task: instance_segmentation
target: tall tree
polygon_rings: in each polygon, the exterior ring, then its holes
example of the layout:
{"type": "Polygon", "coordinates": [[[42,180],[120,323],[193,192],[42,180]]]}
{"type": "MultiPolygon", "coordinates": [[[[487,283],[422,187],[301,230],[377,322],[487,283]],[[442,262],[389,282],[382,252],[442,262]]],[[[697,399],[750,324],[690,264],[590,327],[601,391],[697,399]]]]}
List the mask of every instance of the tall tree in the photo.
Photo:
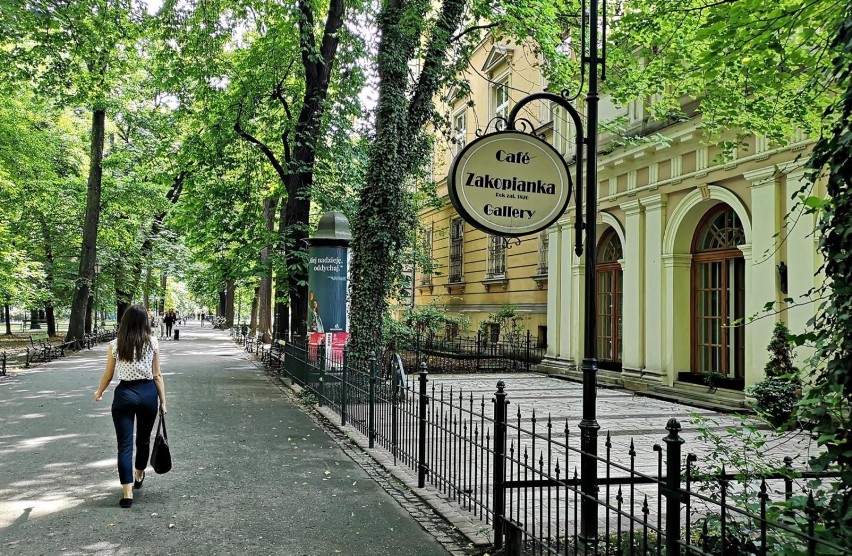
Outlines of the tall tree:
{"type": "Polygon", "coordinates": [[[144,4],[128,0],[84,0],[76,2],[55,2],[48,0],[35,0],[25,3],[14,3],[9,6],[0,26],[2,33],[13,46],[3,52],[1,61],[19,77],[34,79],[42,91],[63,103],[86,108],[91,111],[91,124],[86,204],[79,269],[73,296],[67,340],[81,341],[84,335],[86,313],[94,276],[101,203],[102,162],[107,112],[113,91],[135,57],[137,40],[145,14],[144,4]]]}
{"type": "Polygon", "coordinates": [[[288,4],[259,0],[246,4],[225,0],[196,5],[180,6],[167,3],[159,17],[170,32],[164,35],[169,65],[180,68],[184,79],[172,80],[171,86],[186,107],[204,106],[203,125],[223,143],[231,141],[226,128],[265,158],[278,181],[263,201],[264,226],[278,232],[275,241],[261,245],[259,269],[262,273],[260,319],[265,321],[265,300],[272,298],[271,283],[274,265],[277,282],[278,313],[279,335],[288,328],[303,333],[306,325],[306,275],[304,238],[308,237],[317,162],[334,149],[327,138],[330,130],[350,128],[360,110],[356,98],[362,80],[355,62],[361,54],[360,40],[343,24],[346,11],[357,12],[360,3],[345,3],[341,0],[288,4]]]}

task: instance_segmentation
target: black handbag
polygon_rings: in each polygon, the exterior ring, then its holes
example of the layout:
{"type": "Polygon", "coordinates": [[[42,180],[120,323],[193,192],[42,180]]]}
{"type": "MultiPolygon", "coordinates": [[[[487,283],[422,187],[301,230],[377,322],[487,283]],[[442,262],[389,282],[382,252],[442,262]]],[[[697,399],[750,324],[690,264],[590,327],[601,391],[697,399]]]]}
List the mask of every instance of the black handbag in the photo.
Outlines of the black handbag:
{"type": "Polygon", "coordinates": [[[159,474],[164,474],[171,470],[172,466],[172,461],[164,416],[161,410],[155,439],[150,458],[150,463],[155,472],[159,474]]]}

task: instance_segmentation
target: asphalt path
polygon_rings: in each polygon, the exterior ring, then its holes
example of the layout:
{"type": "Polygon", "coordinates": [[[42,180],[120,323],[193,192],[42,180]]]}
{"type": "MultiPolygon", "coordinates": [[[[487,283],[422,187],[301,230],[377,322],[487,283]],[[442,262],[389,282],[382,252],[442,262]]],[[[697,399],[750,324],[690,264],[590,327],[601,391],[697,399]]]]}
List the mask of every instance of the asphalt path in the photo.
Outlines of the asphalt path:
{"type": "Polygon", "coordinates": [[[116,467],[114,430],[109,412],[115,380],[101,402],[92,399],[105,363],[105,344],[32,369],[19,371],[0,380],[0,554],[127,554],[436,555],[448,552],[328,436],[292,397],[277,387],[228,340],[226,333],[192,325],[181,327],[179,342],[161,341],[162,367],[165,376],[169,411],[167,421],[174,466],[170,474],[156,475],[149,467],[144,487],[136,492],[132,509],[119,509],[120,489],[116,467]]]}

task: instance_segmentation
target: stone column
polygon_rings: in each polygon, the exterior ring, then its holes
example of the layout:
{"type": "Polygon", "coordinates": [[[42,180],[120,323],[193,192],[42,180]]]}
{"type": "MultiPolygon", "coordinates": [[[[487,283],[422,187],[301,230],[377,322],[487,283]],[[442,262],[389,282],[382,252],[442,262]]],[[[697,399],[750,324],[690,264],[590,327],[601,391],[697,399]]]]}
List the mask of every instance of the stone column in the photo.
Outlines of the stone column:
{"type": "Polygon", "coordinates": [[[547,314],[547,329],[548,333],[547,356],[553,358],[559,356],[559,340],[561,336],[560,318],[561,306],[561,285],[562,277],[560,261],[561,249],[561,230],[563,226],[559,223],[553,226],[546,231],[548,235],[548,251],[547,255],[548,265],[547,314]]]}
{"type": "MultiPolygon", "coordinates": [[[[744,244],[739,246],[739,250],[743,252],[745,271],[745,314],[746,318],[744,338],[745,346],[746,386],[759,382],[759,379],[748,382],[755,373],[748,370],[755,359],[757,353],[765,352],[765,348],[768,343],[761,345],[755,345],[754,333],[755,329],[754,322],[761,322],[757,321],[748,322],[750,318],[762,311],[763,305],[760,301],[760,296],[755,294],[752,287],[754,276],[752,264],[753,254],[753,249],[752,244],[744,244]]],[[[763,373],[762,366],[760,372],[761,377],[763,373]]]]}
{"type": "Polygon", "coordinates": [[[575,257],[572,250],[572,264],[571,271],[572,275],[571,294],[571,320],[570,327],[571,331],[570,342],[568,347],[570,356],[578,366],[582,360],[583,356],[584,333],[583,326],[584,318],[585,294],[584,290],[585,284],[585,270],[584,257],[575,257]]]}
{"type": "Polygon", "coordinates": [[[574,355],[572,347],[574,341],[573,334],[574,325],[576,321],[573,317],[577,300],[574,290],[574,275],[573,264],[575,257],[573,248],[574,244],[574,237],[573,220],[570,218],[561,223],[560,235],[561,239],[558,264],[561,278],[559,283],[549,284],[549,287],[558,288],[560,303],[557,313],[559,321],[558,353],[560,359],[572,360],[574,355]]]}
{"type": "Polygon", "coordinates": [[[633,200],[620,205],[625,214],[625,245],[622,246],[624,255],[622,316],[623,320],[622,335],[623,346],[622,369],[625,374],[639,374],[644,366],[644,314],[643,310],[644,286],[644,216],[639,201],[633,200]]]}
{"type": "MultiPolygon", "coordinates": [[[[818,236],[815,232],[815,215],[806,213],[797,193],[808,183],[803,166],[797,166],[786,174],[786,212],[788,216],[785,225],[786,239],[785,243],[786,253],[784,258],[787,267],[788,283],[787,294],[783,294],[785,298],[792,298],[793,302],[786,315],[788,327],[793,334],[802,334],[808,327],[807,322],[816,313],[816,303],[807,303],[809,298],[808,293],[818,284],[815,276],[821,263],[821,258],[818,252],[818,236]]],[[[798,365],[813,353],[812,347],[802,346],[797,349],[798,365]]],[[[804,195],[815,195],[816,191],[808,192],[806,187],[804,195]]]]}
{"type": "Polygon", "coordinates": [[[662,253],[663,238],[665,234],[667,194],[658,194],[640,199],[645,209],[645,224],[644,311],[645,347],[644,351],[645,365],[645,373],[661,377],[665,373],[666,353],[666,325],[672,321],[665,321],[667,298],[663,294],[666,289],[662,253]]]}
{"type": "Polygon", "coordinates": [[[746,272],[745,296],[746,316],[745,342],[746,346],[745,375],[746,388],[760,381],[764,376],[764,367],[768,357],[766,349],[770,340],[777,317],[769,315],[763,310],[766,303],[775,303],[781,300],[778,289],[778,273],[779,253],[778,246],[780,226],[780,181],[776,175],[776,170],[774,166],[743,174],[750,183],[751,204],[753,208],[751,254],[751,261],[745,260],[746,268],[751,267],[751,273],[746,272]],[[751,357],[749,357],[749,345],[751,349],[751,357]]]}
{"type": "Polygon", "coordinates": [[[692,326],[691,317],[691,278],[690,274],[692,257],[690,253],[684,254],[666,254],[661,256],[664,270],[664,278],[663,282],[665,297],[668,301],[664,308],[665,334],[665,344],[663,364],[665,374],[661,376],[661,382],[667,386],[672,386],[679,372],[690,371],[691,336],[690,331],[692,326]]]}

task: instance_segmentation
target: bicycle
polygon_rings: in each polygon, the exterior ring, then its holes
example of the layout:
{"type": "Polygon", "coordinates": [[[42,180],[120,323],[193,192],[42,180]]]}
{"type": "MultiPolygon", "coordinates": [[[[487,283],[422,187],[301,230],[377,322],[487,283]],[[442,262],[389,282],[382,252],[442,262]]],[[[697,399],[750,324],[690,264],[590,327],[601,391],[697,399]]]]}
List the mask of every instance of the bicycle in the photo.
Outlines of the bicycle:
{"type": "Polygon", "coordinates": [[[402,358],[394,347],[388,347],[382,357],[382,365],[385,383],[390,383],[393,389],[393,395],[395,399],[402,401],[406,400],[406,392],[408,389],[408,382],[402,358]]]}

